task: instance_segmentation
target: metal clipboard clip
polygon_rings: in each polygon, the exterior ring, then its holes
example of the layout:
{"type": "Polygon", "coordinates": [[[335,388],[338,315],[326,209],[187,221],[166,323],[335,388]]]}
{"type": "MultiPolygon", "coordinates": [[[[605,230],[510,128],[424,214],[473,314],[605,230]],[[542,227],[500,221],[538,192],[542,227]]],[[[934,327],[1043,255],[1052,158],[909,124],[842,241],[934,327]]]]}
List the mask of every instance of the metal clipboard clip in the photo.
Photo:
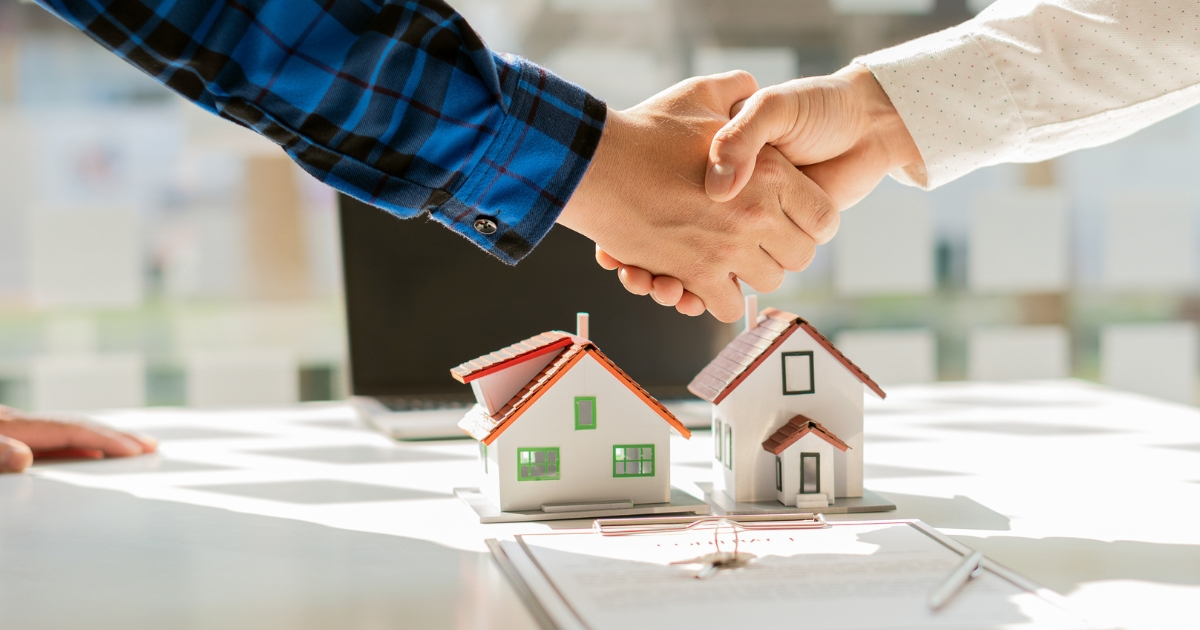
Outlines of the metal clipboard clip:
{"type": "Polygon", "coordinates": [[[599,519],[593,522],[593,531],[603,536],[619,536],[656,533],[693,531],[730,525],[737,531],[783,530],[806,529],[823,529],[830,526],[821,514],[795,514],[736,515],[700,517],[668,517],[599,519]]]}

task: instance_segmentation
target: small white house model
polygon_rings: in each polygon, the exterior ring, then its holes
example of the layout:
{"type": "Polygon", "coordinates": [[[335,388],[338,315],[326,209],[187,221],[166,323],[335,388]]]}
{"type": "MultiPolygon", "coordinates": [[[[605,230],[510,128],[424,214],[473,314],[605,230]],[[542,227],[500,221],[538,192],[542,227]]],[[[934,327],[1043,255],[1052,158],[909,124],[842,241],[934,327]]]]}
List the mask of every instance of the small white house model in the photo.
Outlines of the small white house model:
{"type": "Polygon", "coordinates": [[[450,371],[458,381],[472,385],[477,402],[458,425],[479,442],[484,478],[481,493],[504,513],[607,502],[646,504],[670,502],[670,439],[672,432],[689,439],[691,434],[676,417],[606,357],[587,337],[585,314],[575,335],[559,331],[548,332],[463,364],[450,371]]]}
{"type": "Polygon", "coordinates": [[[862,449],[864,388],[883,398],[885,392],[802,317],[775,309],[765,309],[759,314],[752,298],[747,299],[747,330],[734,339],[689,385],[689,391],[713,404],[714,466],[714,488],[738,502],[778,501],[792,507],[823,507],[833,504],[837,498],[863,496],[863,466],[862,449]]]}

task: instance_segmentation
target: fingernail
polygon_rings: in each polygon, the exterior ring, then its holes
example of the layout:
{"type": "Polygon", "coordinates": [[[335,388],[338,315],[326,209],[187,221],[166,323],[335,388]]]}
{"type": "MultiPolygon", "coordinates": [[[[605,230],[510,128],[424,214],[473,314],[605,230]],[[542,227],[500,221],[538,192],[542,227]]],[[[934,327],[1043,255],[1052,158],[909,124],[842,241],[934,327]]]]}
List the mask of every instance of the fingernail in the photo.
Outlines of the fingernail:
{"type": "Polygon", "coordinates": [[[0,445],[0,473],[13,473],[22,471],[32,463],[32,453],[24,444],[11,442],[0,445]]]}
{"type": "Polygon", "coordinates": [[[147,446],[146,452],[152,452],[156,451],[159,443],[157,439],[148,435],[139,433],[135,435],[139,441],[140,441],[147,446]]]}
{"type": "Polygon", "coordinates": [[[735,172],[732,167],[721,163],[717,163],[712,165],[706,179],[706,191],[709,196],[715,199],[723,197],[728,194],[733,184],[735,176],[735,172]]]}

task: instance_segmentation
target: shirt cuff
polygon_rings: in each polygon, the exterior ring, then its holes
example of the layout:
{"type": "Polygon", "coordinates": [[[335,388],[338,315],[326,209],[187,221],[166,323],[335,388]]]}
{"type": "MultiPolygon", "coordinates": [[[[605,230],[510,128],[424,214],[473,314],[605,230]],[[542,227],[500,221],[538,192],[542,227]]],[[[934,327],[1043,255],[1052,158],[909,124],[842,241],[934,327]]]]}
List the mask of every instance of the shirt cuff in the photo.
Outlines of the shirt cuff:
{"type": "Polygon", "coordinates": [[[430,214],[437,221],[458,232],[507,263],[515,264],[532,250],[549,231],[583,177],[599,144],[607,113],[606,104],[583,89],[522,58],[505,55],[495,55],[501,74],[504,90],[508,102],[506,114],[493,141],[476,165],[467,169],[466,179],[433,207],[430,214]]]}
{"type": "Polygon", "coordinates": [[[853,61],[867,67],[890,98],[920,151],[924,164],[890,174],[897,180],[929,190],[947,183],[981,167],[1006,161],[1021,145],[1026,129],[1019,111],[1001,76],[984,51],[965,28],[956,27],[858,58],[853,61]]]}

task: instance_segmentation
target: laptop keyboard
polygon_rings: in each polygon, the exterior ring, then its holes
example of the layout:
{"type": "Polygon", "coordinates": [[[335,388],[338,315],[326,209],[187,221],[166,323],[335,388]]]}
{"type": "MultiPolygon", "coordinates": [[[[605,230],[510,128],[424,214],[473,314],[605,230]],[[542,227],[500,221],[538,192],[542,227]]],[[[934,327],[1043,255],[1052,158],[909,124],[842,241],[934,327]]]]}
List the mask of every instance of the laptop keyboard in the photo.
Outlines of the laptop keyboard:
{"type": "Polygon", "coordinates": [[[474,402],[460,399],[425,398],[417,397],[389,397],[377,396],[373,397],[391,411],[445,410],[456,409],[466,409],[474,402]]]}

